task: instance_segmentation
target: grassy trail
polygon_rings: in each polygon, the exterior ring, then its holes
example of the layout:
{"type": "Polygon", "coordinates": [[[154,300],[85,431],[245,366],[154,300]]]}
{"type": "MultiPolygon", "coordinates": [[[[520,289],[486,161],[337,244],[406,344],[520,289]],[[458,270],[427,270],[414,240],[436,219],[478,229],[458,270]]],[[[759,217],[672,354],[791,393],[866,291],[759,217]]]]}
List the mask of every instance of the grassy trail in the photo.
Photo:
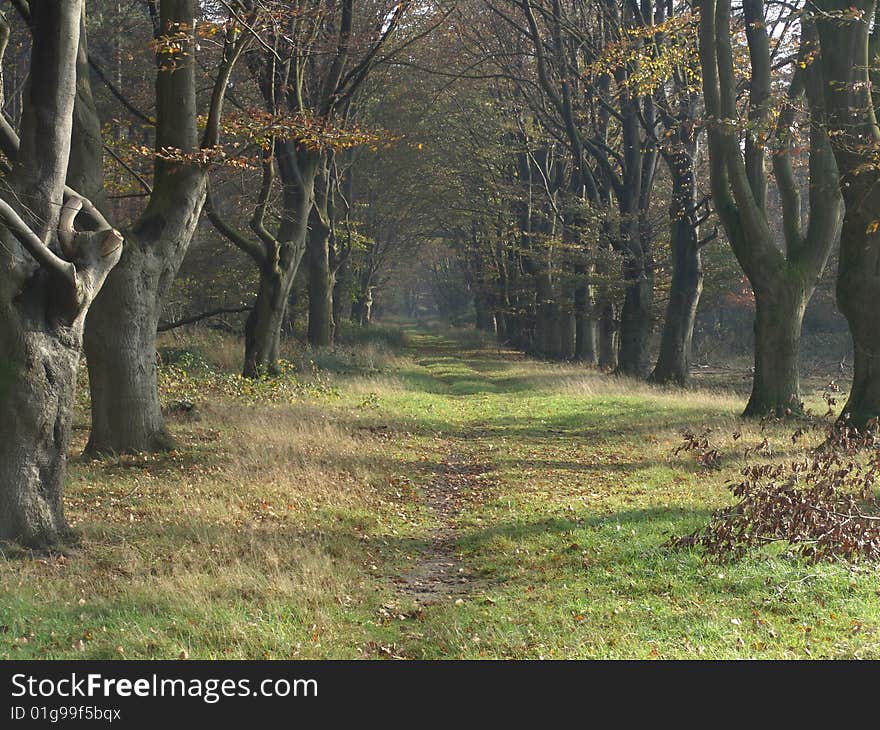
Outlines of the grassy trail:
{"type": "Polygon", "coordinates": [[[369,356],[335,354],[332,382],[279,400],[285,390],[240,393],[215,375],[172,373],[168,394],[185,386],[202,395],[195,413],[174,417],[182,448],[171,455],[73,463],[67,513],[83,537],[78,552],[69,556],[9,556],[0,567],[0,655],[7,657],[298,658],[563,658],[880,657],[880,582],[875,568],[804,564],[772,550],[729,565],[706,563],[695,553],[664,548],[667,537],[690,531],[730,498],[723,486],[746,464],[745,451],[763,444],[764,459],[790,458],[808,444],[792,445],[790,427],[739,423],[740,396],[722,392],[661,390],[568,365],[545,364],[436,333],[411,330],[403,353],[369,356]],[[708,428],[721,457],[721,470],[706,470],[691,454],[673,454],[683,428],[708,428]]]}

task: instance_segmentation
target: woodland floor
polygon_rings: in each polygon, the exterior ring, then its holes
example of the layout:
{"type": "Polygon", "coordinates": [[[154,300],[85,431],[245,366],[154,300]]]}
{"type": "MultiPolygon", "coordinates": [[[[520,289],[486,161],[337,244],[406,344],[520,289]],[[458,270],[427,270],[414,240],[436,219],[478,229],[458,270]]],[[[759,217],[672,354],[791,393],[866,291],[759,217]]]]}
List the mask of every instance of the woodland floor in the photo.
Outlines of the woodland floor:
{"type": "MultiPolygon", "coordinates": [[[[180,449],[170,454],[87,461],[78,456],[87,435],[87,403],[80,403],[67,499],[68,517],[80,535],[79,546],[64,557],[7,553],[0,561],[0,656],[7,658],[722,658],[880,657],[880,574],[874,566],[809,565],[776,549],[728,564],[707,563],[697,552],[669,549],[663,542],[703,524],[712,510],[730,502],[724,486],[748,461],[789,458],[812,442],[791,443],[795,425],[742,424],[743,395],[734,391],[660,389],[567,365],[540,363],[450,332],[411,328],[383,344],[363,343],[325,353],[290,355],[300,366],[276,382],[249,384],[232,375],[238,345],[216,338],[166,341],[182,352],[176,365],[163,368],[162,387],[180,449]],[[673,454],[684,428],[708,428],[721,456],[721,470],[707,470],[690,453],[673,454]],[[745,458],[767,438],[763,455],[745,458]]],[[[817,391],[807,404],[823,412],[817,391]]]]}

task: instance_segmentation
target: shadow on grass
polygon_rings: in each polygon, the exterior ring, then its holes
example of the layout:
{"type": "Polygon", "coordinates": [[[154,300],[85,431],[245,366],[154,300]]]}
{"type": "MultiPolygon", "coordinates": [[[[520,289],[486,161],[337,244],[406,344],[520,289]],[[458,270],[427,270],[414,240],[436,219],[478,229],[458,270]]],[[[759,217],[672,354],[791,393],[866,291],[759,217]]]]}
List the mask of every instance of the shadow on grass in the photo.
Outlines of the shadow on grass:
{"type": "Polygon", "coordinates": [[[581,530],[620,525],[620,528],[638,526],[655,528],[670,527],[675,523],[682,521],[708,520],[712,511],[707,508],[696,509],[692,507],[678,506],[656,507],[610,512],[577,519],[573,518],[548,517],[527,521],[515,521],[499,522],[487,527],[467,531],[460,539],[460,544],[477,547],[500,537],[518,541],[538,536],[557,535],[568,535],[581,530]]]}

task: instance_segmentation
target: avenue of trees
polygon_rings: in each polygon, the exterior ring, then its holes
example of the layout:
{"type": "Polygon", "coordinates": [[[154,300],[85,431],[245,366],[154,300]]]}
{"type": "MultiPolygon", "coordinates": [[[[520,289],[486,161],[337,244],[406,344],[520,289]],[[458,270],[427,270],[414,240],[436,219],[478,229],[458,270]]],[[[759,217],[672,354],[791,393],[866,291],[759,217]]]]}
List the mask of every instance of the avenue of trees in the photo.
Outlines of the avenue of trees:
{"type": "Polygon", "coordinates": [[[662,384],[689,386],[701,296],[734,297],[754,310],[753,381],[744,416],[801,412],[800,355],[804,316],[818,291],[833,290],[852,337],[853,385],[840,418],[862,429],[880,414],[880,196],[880,133],[872,97],[880,46],[876,0],[791,2],[760,0],[291,0],[2,0],[1,9],[0,224],[0,537],[32,546],[54,545],[66,535],[62,495],[79,362],[84,354],[89,378],[91,425],[87,451],[95,455],[173,449],[157,387],[157,331],[223,314],[241,336],[245,378],[276,377],[284,336],[300,337],[313,347],[332,347],[346,320],[364,328],[380,308],[418,317],[426,304],[451,318],[470,319],[510,348],[662,384]]]}

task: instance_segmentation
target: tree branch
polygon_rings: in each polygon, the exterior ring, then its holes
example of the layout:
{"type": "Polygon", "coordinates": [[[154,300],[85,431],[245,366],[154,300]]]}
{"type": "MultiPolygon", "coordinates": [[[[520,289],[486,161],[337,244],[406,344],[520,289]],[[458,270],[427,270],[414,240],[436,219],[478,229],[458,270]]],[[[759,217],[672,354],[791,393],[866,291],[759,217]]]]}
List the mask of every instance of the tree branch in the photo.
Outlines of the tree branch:
{"type": "Polygon", "coordinates": [[[62,259],[51,251],[48,247],[28,226],[11,206],[4,200],[0,199],[0,217],[7,228],[31,255],[42,267],[68,284],[75,289],[76,285],[76,271],[73,264],[62,259]]]}
{"type": "Polygon", "coordinates": [[[132,104],[113,83],[107,76],[93,55],[89,53],[88,58],[89,65],[113,96],[134,116],[148,126],[155,126],[155,120],[151,118],[132,104]]]}
{"type": "Polygon", "coordinates": [[[228,314],[241,313],[253,310],[253,305],[246,305],[238,307],[221,307],[196,315],[184,318],[171,322],[160,322],[157,328],[157,332],[164,332],[222,314],[228,314]]]}
{"type": "Polygon", "coordinates": [[[237,247],[246,253],[261,267],[266,264],[267,258],[263,249],[258,244],[242,234],[223,219],[215,207],[210,185],[208,183],[206,198],[204,207],[209,219],[218,232],[237,247]]]}

